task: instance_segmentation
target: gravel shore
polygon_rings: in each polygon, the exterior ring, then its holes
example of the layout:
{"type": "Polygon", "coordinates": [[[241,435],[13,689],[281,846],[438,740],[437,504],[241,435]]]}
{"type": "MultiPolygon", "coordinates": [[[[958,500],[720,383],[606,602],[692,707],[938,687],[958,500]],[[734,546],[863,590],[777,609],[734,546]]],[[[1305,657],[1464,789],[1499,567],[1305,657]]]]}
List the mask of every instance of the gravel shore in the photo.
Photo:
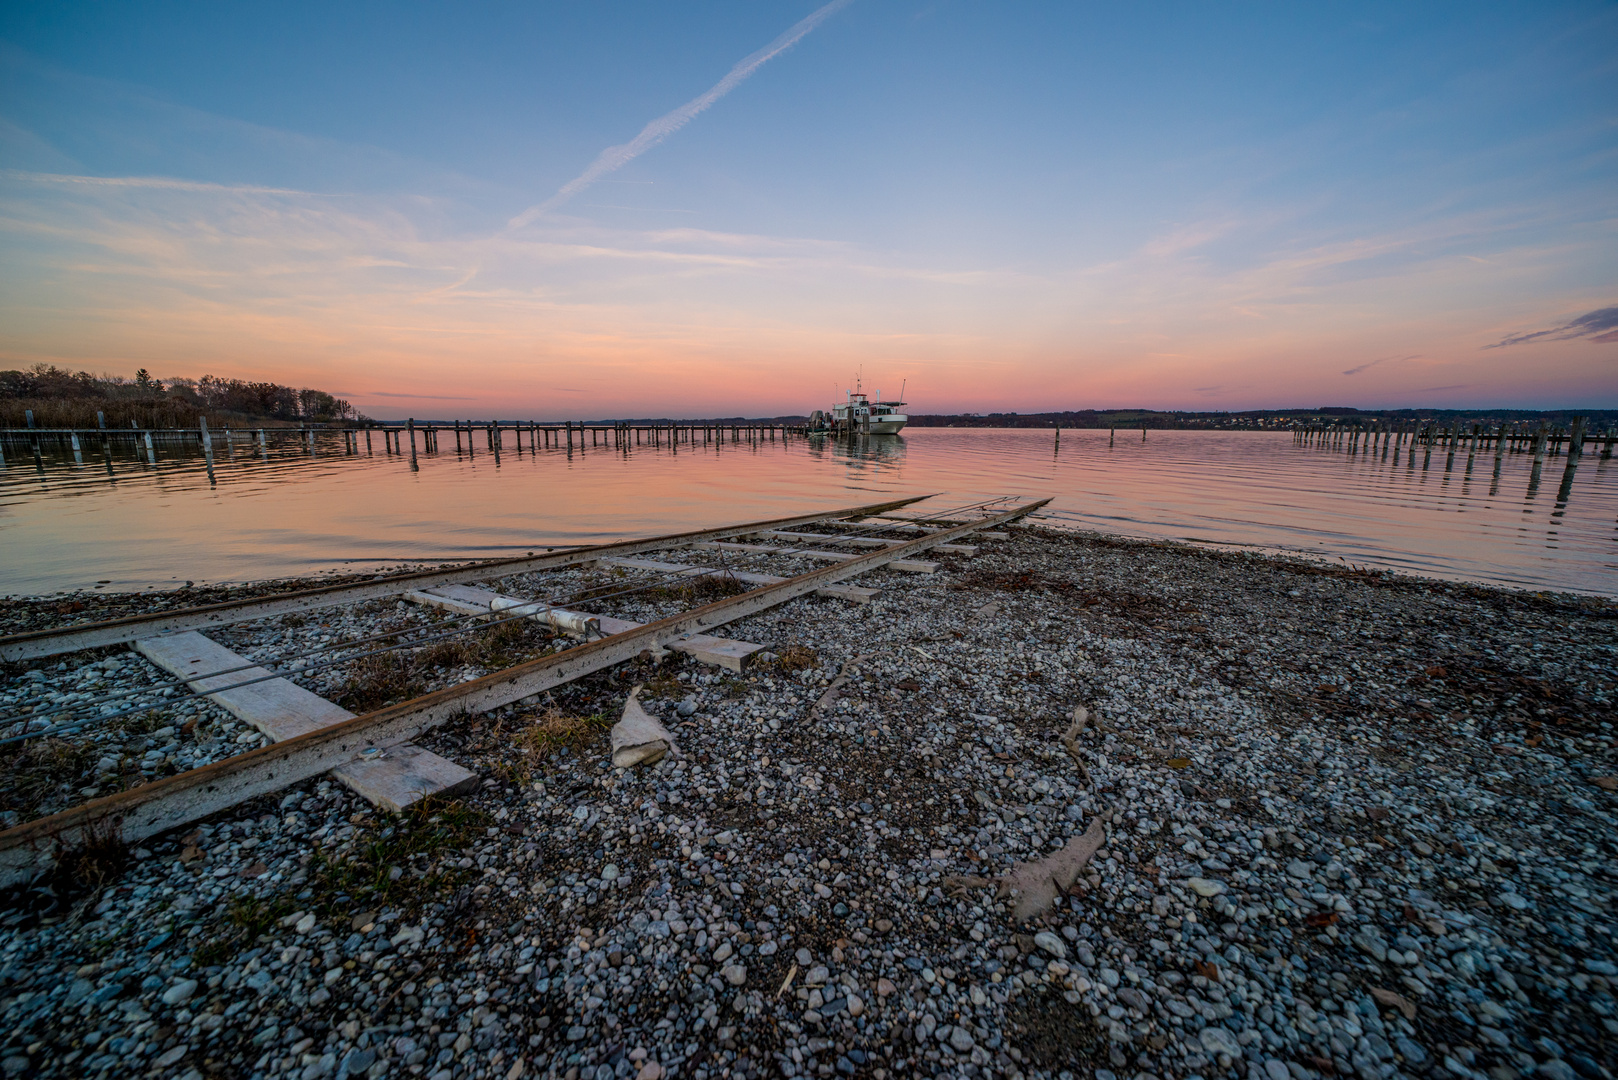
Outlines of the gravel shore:
{"type": "MultiPolygon", "coordinates": [[[[720,631],[770,646],[776,658],[736,676],[671,653],[588,678],[536,701],[436,731],[416,741],[484,777],[478,793],[391,818],[324,779],[248,803],[179,834],[81,859],[77,876],[13,895],[0,915],[0,1070],[7,1076],[569,1078],[907,1076],[1439,1080],[1611,1080],[1618,1037],[1613,901],[1618,875],[1618,603],[1475,587],[1261,556],[1020,527],[930,576],[883,571],[860,581],[884,591],[870,606],[808,596],[720,631]],[[1018,923],[998,880],[1099,827],[1103,845],[1047,910],[1018,923]],[[678,752],[653,766],[611,769],[606,734],[633,686],[678,739],[678,752]],[[1090,723],[1064,744],[1077,705],[1090,723]]],[[[0,794],[12,822],[224,756],[260,738],[214,705],[153,694],[150,712],[11,755],[0,794]]],[[[464,680],[557,644],[526,622],[396,663],[344,662],[295,676],[316,693],[363,708],[464,680]]],[[[254,658],[445,620],[443,613],[391,602],[210,631],[223,644],[254,658]]],[[[133,653],[104,651],[4,670],[5,703],[150,686],[160,674],[133,653]]],[[[58,597],[0,605],[5,632],[180,601],[166,597],[58,597]]],[[[633,573],[584,570],[503,581],[518,596],[622,586],[633,573]]],[[[579,606],[648,620],[704,598],[668,590],[579,606]]]]}

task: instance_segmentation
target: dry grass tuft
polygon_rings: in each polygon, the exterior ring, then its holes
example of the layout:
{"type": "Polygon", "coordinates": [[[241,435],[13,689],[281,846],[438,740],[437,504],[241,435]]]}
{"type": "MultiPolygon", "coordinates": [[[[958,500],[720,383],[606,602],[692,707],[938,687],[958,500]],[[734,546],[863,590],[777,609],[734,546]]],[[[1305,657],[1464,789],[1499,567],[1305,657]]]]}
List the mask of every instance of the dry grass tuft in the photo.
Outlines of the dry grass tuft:
{"type": "Polygon", "coordinates": [[[81,897],[88,896],[92,903],[101,891],[116,881],[130,861],[130,850],[122,838],[121,821],[115,818],[104,818],[89,823],[78,834],[77,843],[68,844],[58,840],[51,869],[47,872],[44,892],[53,896],[59,908],[64,908],[81,897]]]}
{"type": "Polygon", "coordinates": [[[683,698],[690,692],[690,688],[675,677],[673,673],[663,672],[643,681],[645,697],[649,699],[665,699],[674,700],[683,698]]]}
{"type": "Polygon", "coordinates": [[[577,752],[598,741],[612,726],[611,718],[599,713],[586,717],[577,717],[552,707],[537,716],[525,727],[514,734],[512,743],[526,758],[529,766],[542,762],[563,748],[577,752]]]}
{"type": "Polygon", "coordinates": [[[0,802],[4,809],[16,811],[24,821],[39,816],[46,806],[53,806],[71,800],[71,792],[85,783],[99,757],[99,750],[93,742],[86,740],[77,742],[50,736],[20,744],[15,753],[0,755],[0,770],[6,779],[0,786],[0,802]]]}
{"type": "Polygon", "coordinates": [[[495,669],[512,666],[526,660],[550,644],[554,636],[549,629],[527,619],[513,619],[478,632],[433,643],[414,652],[388,652],[356,660],[350,665],[348,677],[337,698],[338,705],[361,714],[426,693],[426,679],[434,670],[472,665],[495,669]]]}
{"type": "Polygon", "coordinates": [[[680,602],[690,608],[746,592],[752,587],[729,576],[715,575],[704,575],[677,579],[674,583],[646,590],[645,595],[651,599],[680,602]]]}
{"type": "Polygon", "coordinates": [[[785,673],[795,673],[822,666],[816,651],[804,645],[790,644],[775,650],[776,658],[773,663],[778,670],[785,673]]]}
{"type": "Polygon", "coordinates": [[[336,698],[338,704],[354,713],[366,713],[390,704],[419,696],[425,692],[425,684],[411,659],[399,653],[388,652],[362,658],[350,665],[348,677],[336,698]]]}

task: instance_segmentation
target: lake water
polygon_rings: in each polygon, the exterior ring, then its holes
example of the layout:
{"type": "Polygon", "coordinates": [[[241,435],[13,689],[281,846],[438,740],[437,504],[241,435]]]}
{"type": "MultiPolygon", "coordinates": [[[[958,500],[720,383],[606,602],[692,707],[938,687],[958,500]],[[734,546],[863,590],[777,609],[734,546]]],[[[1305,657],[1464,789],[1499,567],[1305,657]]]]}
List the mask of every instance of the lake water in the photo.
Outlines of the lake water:
{"type": "Polygon", "coordinates": [[[214,485],[196,452],[160,450],[156,465],[125,457],[49,455],[42,469],[12,443],[0,481],[0,594],[34,594],[97,586],[125,590],[388,566],[400,561],[494,557],[552,545],[594,543],[873,502],[885,497],[938,492],[913,512],[935,512],[994,496],[1053,497],[1043,519],[1048,524],[1119,534],[1291,552],[1451,579],[1613,595],[1618,589],[1618,465],[1591,446],[1573,476],[1564,476],[1565,458],[1548,458],[1536,484],[1529,454],[1507,454],[1496,479],[1492,451],[1469,463],[1436,447],[1429,461],[1298,445],[1289,433],[1136,431],[1067,430],[1056,448],[1050,430],[921,429],[855,444],[805,440],[613,450],[518,450],[510,433],[499,463],[489,452],[419,454],[418,465],[383,452],[346,456],[335,438],[313,455],[289,445],[260,458],[239,437],[233,450],[217,435],[214,485]]]}

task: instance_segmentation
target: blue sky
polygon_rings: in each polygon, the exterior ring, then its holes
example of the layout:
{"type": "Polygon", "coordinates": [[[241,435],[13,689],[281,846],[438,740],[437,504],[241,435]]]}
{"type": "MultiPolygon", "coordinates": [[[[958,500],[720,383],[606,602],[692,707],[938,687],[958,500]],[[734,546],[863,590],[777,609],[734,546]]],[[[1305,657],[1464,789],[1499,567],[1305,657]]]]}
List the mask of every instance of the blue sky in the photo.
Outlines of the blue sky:
{"type": "Polygon", "coordinates": [[[1198,408],[1334,403],[1618,406],[1618,346],[1589,315],[1618,304],[1614,237],[1618,11],[1613,5],[1001,5],[853,0],[663,140],[522,227],[508,224],[806,17],[818,4],[365,5],[13,4],[0,17],[0,362],[282,378],[343,391],[375,415],[799,412],[821,405],[859,369],[883,386],[904,378],[924,411],[1147,405],[1198,408]]]}

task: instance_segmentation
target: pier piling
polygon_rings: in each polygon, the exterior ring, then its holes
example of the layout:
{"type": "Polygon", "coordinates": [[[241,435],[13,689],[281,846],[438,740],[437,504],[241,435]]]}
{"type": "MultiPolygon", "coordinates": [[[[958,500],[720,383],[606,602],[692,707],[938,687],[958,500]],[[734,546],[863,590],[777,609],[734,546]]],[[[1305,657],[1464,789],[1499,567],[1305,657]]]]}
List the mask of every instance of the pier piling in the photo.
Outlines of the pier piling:
{"type": "Polygon", "coordinates": [[[207,473],[210,484],[215,484],[214,463],[211,438],[205,417],[201,417],[199,421],[200,439],[204,453],[207,473]]]}

